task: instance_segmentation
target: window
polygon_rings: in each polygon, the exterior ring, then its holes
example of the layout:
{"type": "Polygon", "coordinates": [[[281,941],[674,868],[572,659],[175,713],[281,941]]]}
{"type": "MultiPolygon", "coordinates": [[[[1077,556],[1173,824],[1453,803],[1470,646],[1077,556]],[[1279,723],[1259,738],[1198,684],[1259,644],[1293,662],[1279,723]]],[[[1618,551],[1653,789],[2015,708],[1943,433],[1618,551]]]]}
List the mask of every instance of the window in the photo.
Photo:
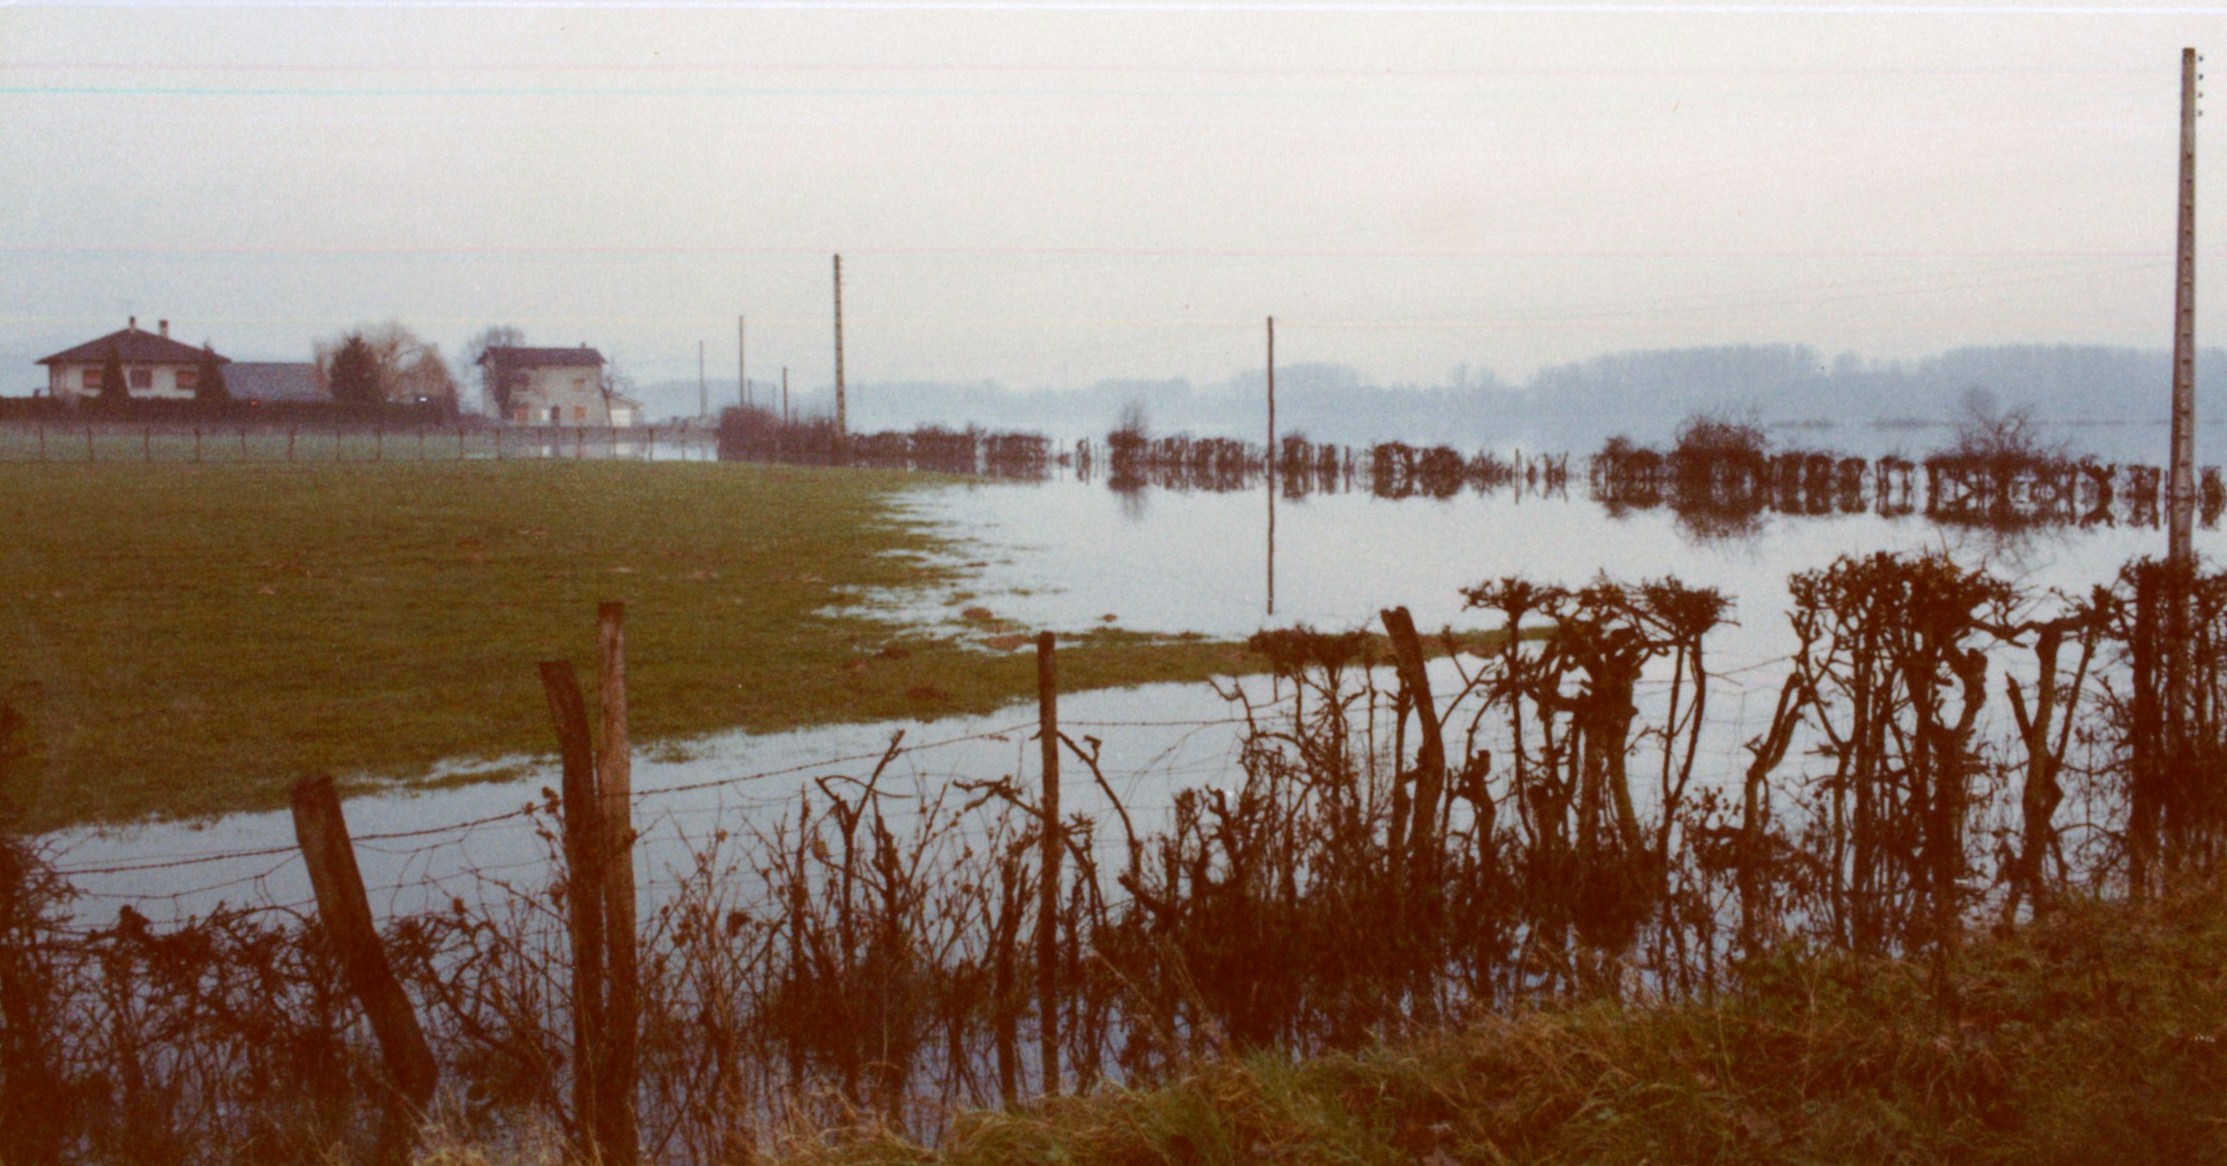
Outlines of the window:
{"type": "Polygon", "coordinates": [[[198,386],[198,369],[192,368],[180,368],[175,371],[175,384],[178,390],[184,391],[195,390],[198,386]]]}
{"type": "Polygon", "coordinates": [[[129,371],[129,386],[134,389],[152,389],[152,370],[148,368],[134,368],[129,371]]]}
{"type": "Polygon", "coordinates": [[[85,390],[92,391],[97,391],[101,388],[102,380],[101,369],[97,367],[87,367],[82,370],[82,385],[85,390]]]}
{"type": "Polygon", "coordinates": [[[573,407],[573,419],[577,422],[584,422],[587,418],[587,408],[583,405],[577,405],[573,407]]]}
{"type": "Polygon", "coordinates": [[[530,406],[518,405],[513,408],[512,417],[513,421],[520,423],[529,423],[532,419],[530,406]]]}

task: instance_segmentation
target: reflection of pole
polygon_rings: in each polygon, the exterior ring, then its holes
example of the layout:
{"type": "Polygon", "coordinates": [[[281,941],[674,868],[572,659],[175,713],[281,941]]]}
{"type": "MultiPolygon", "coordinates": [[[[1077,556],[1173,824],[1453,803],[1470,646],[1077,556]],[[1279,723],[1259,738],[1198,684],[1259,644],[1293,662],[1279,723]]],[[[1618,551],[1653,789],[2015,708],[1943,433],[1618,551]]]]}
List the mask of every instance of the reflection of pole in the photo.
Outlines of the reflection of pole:
{"type": "Polygon", "coordinates": [[[834,285],[834,353],[836,409],[836,439],[839,459],[847,437],[847,419],[845,395],[842,308],[841,255],[836,254],[833,261],[834,285]]]}
{"type": "Polygon", "coordinates": [[[1266,460],[1267,510],[1267,614],[1273,617],[1275,606],[1276,433],[1275,412],[1275,373],[1273,316],[1269,316],[1266,325],[1267,347],[1267,437],[1266,460]]]}
{"type": "Polygon", "coordinates": [[[2182,62],[2181,109],[2181,143],[2179,164],[2178,257],[2176,287],[2171,436],[2171,475],[2168,490],[2169,555],[2176,565],[2187,567],[2192,559],[2194,389],[2193,385],[2195,272],[2194,235],[2198,56],[2194,48],[2184,48],[2182,62]]]}

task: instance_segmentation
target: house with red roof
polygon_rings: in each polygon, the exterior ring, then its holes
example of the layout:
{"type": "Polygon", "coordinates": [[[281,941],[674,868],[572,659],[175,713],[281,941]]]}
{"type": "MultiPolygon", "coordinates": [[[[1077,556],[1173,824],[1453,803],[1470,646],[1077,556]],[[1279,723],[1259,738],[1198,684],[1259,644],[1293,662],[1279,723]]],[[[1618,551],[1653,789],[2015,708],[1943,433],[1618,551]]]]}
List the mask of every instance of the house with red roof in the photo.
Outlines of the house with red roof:
{"type": "Polygon", "coordinates": [[[605,359],[599,351],[583,344],[576,348],[490,346],[478,361],[486,371],[484,412],[515,424],[553,426],[631,427],[639,422],[641,405],[611,389],[604,376],[605,359]]]}
{"type": "MultiPolygon", "coordinates": [[[[171,339],[169,320],[159,321],[156,333],[138,329],[135,316],[130,318],[126,328],[36,361],[48,369],[48,394],[59,400],[74,400],[94,397],[101,393],[103,370],[112,348],[122,365],[130,397],[137,399],[193,399],[205,350],[171,339]]],[[[230,364],[227,358],[216,356],[218,364],[230,364]]]]}

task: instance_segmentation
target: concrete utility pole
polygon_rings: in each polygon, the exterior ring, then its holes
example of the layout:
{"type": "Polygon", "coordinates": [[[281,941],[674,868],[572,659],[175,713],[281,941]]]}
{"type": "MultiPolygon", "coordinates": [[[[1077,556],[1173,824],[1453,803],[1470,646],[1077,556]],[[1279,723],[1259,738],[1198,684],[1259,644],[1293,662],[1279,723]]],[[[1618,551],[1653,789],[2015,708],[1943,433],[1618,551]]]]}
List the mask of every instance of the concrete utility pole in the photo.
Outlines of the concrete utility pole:
{"type": "Polygon", "coordinates": [[[847,418],[845,392],[842,305],[842,272],[840,255],[836,254],[833,261],[834,297],[834,344],[836,419],[836,433],[839,450],[847,434],[847,418]]]}
{"type": "Polygon", "coordinates": [[[746,316],[738,316],[738,403],[744,408],[748,408],[751,403],[746,367],[746,316]]]}
{"type": "Polygon", "coordinates": [[[1267,493],[1267,591],[1266,614],[1274,616],[1275,572],[1276,467],[1277,463],[1275,405],[1274,323],[1271,315],[1266,321],[1266,351],[1267,443],[1265,460],[1267,493]]]}
{"type": "Polygon", "coordinates": [[[2199,55],[2192,46],[2182,51],[2181,140],[2179,167],[2179,238],[2175,306],[2170,482],[2167,490],[2170,561],[2184,566],[2193,562],[2192,532],[2195,491],[2193,464],[2194,425],[2195,167],[2199,55]]]}

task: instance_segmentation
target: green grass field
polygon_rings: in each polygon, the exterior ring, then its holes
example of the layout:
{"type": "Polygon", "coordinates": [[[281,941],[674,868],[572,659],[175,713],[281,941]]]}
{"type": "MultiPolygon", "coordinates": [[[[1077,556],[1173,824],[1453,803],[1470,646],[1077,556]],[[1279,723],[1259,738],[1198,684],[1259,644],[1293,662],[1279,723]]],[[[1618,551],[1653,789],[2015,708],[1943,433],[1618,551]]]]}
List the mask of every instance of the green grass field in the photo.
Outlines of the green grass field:
{"type": "MultiPolygon", "coordinates": [[[[1034,658],[982,614],[933,627],[898,628],[845,601],[865,590],[905,586],[963,587],[963,580],[921,561],[934,536],[893,516],[893,496],[925,480],[904,475],[698,464],[587,461],[296,464],[0,464],[6,535],[0,555],[0,696],[33,725],[32,785],[12,792],[27,828],[274,807],[294,777],[321,770],[356,778],[412,778],[439,760],[553,751],[535,662],[561,656],[577,660],[592,691],[596,601],[628,601],[631,717],[638,743],[734,727],[768,731],[805,724],[980,712],[1034,691],[1034,658]]],[[[1062,688],[1070,690],[1243,671],[1257,663],[1231,644],[1101,633],[1062,640],[1062,688]]]]}
{"type": "MultiPolygon", "coordinates": [[[[1102,1088],[1088,1096],[962,1116],[934,1149],[867,1125],[846,1135],[806,1131],[788,1151],[759,1159],[794,1166],[988,1166],[1009,1163],[1355,1166],[1535,1164],[1566,1166],[1972,1164],[2218,1163],[2227,1153],[2227,909],[2213,889],[2155,908],[2084,904],[1971,948],[1952,976],[1953,1000],[1934,996],[1923,964],[1785,954],[1751,972],[1747,987],[1706,1002],[1556,1005],[1482,1017],[1467,1026],[1295,1064],[1270,1055],[1213,1057],[1177,1081],[1143,1091],[1102,1088]]],[[[420,1160],[430,1166],[527,1166],[560,1158],[438,1147],[420,1160]]]]}

